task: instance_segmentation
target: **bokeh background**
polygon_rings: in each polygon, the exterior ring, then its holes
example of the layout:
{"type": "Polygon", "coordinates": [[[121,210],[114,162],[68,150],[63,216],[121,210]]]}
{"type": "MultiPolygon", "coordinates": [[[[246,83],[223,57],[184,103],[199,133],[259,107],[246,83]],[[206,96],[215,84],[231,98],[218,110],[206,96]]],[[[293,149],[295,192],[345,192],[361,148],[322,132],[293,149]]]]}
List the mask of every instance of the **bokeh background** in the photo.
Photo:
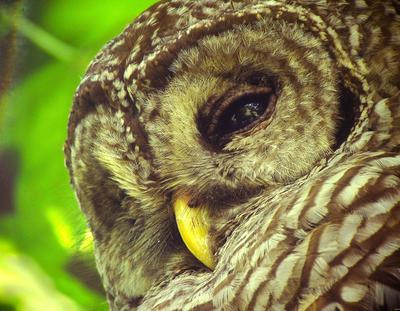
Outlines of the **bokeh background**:
{"type": "Polygon", "coordinates": [[[62,149],[66,134],[66,127],[73,94],[90,60],[105,43],[119,33],[136,16],[157,1],[121,0],[31,0],[0,0],[0,311],[25,310],[107,310],[107,304],[94,265],[92,253],[92,241],[69,184],[69,178],[65,169],[62,149]]]}

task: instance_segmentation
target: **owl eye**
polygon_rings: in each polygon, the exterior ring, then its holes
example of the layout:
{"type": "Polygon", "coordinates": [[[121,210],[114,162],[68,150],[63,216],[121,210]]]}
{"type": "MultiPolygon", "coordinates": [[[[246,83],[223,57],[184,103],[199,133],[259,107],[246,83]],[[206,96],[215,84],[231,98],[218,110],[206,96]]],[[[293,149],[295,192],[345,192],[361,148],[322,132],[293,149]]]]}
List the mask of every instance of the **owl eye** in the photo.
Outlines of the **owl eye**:
{"type": "Polygon", "coordinates": [[[218,126],[218,130],[222,133],[232,133],[244,128],[252,124],[256,121],[262,117],[268,106],[269,102],[269,96],[265,96],[262,94],[257,95],[248,95],[238,99],[229,107],[223,113],[219,119],[218,126]]]}
{"type": "Polygon", "coordinates": [[[276,97],[271,88],[267,87],[250,87],[242,90],[232,90],[212,102],[213,108],[209,109],[208,123],[205,133],[207,137],[213,144],[221,146],[228,142],[233,135],[247,131],[269,117],[273,112],[276,100],[276,97]]]}

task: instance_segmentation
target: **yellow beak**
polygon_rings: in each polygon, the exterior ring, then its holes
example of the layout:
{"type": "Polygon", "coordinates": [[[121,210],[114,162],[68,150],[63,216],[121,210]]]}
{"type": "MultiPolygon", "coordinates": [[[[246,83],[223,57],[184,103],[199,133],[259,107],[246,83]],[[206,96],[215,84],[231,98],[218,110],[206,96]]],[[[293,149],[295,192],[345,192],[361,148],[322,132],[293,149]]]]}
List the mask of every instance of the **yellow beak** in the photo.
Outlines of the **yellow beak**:
{"type": "Polygon", "coordinates": [[[215,265],[209,237],[210,223],[209,211],[205,206],[191,207],[188,206],[189,197],[185,196],[180,196],[174,202],[173,207],[176,219],[178,229],[183,241],[191,253],[201,262],[210,269],[214,269],[215,265]]]}

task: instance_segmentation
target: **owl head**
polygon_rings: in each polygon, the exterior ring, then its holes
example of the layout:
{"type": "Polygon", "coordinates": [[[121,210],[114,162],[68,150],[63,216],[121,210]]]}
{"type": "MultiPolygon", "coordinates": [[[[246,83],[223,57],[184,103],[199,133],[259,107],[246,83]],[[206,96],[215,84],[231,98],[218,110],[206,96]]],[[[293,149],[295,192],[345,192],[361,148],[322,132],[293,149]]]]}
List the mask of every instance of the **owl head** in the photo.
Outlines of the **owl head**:
{"type": "Polygon", "coordinates": [[[356,119],[368,106],[368,89],[362,70],[341,38],[339,15],[345,11],[346,4],[294,4],[288,1],[162,1],[144,12],[117,37],[108,43],[92,62],[76,93],[70,119],[65,152],[73,186],[94,238],[97,267],[113,309],[133,308],[143,303],[143,297],[157,297],[160,289],[177,280],[181,287],[202,286],[240,270],[240,266],[257,265],[265,258],[267,247],[254,258],[248,251],[264,241],[256,238],[256,231],[275,213],[286,213],[280,205],[291,206],[297,202],[302,185],[326,168],[328,160],[349,147],[355,128],[365,126],[356,119]],[[204,228],[203,238],[199,232],[180,228],[180,223],[197,222],[188,226],[204,228]],[[180,231],[185,231],[188,237],[181,236],[180,231]],[[179,203],[185,207],[178,211],[179,203]]]}

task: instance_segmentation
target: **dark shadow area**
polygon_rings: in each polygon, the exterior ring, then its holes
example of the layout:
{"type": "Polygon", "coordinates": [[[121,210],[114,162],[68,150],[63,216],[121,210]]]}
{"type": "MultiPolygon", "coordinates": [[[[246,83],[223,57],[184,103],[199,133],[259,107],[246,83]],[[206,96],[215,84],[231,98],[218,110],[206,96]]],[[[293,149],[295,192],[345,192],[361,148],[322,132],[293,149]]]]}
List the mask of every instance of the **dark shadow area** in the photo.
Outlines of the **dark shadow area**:
{"type": "Polygon", "coordinates": [[[346,140],[350,133],[352,128],[353,127],[358,116],[359,112],[356,107],[360,107],[359,98],[348,89],[342,85],[340,86],[339,103],[339,116],[340,114],[339,127],[336,136],[336,141],[335,145],[333,149],[335,150],[340,147],[341,144],[346,140]]]}
{"type": "Polygon", "coordinates": [[[15,191],[16,179],[18,174],[19,160],[19,156],[16,150],[9,149],[7,150],[1,150],[0,153],[0,216],[8,215],[15,212],[15,191]]]}

